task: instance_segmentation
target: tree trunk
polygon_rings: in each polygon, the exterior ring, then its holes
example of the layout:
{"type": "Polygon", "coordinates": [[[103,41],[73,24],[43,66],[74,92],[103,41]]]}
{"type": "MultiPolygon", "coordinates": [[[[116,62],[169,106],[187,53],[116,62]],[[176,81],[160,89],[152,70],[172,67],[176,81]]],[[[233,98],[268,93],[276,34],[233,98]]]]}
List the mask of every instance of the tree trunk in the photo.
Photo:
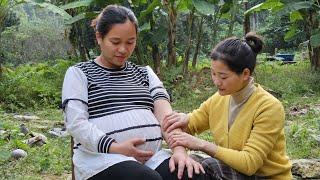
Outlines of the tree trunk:
{"type": "Polygon", "coordinates": [[[167,66],[170,67],[173,65],[176,65],[176,52],[175,48],[176,38],[176,23],[177,13],[175,7],[174,9],[174,4],[171,4],[171,2],[168,6],[168,22],[169,20],[168,29],[168,42],[167,46],[168,50],[168,57],[167,66]]]}
{"type": "Polygon", "coordinates": [[[222,14],[220,12],[221,8],[222,7],[218,8],[215,12],[213,19],[213,29],[212,42],[212,47],[211,45],[212,49],[216,44],[217,36],[217,32],[219,28],[219,22],[222,14]]]}
{"type": "Polygon", "coordinates": [[[194,54],[192,63],[192,67],[194,68],[196,67],[197,59],[197,58],[201,44],[202,40],[202,37],[203,23],[204,21],[202,16],[198,26],[199,30],[198,28],[197,41],[196,48],[194,54]]]}
{"type": "Polygon", "coordinates": [[[313,54],[312,58],[313,64],[313,69],[316,70],[320,70],[320,47],[315,47],[317,48],[313,48],[313,54]]]}
{"type": "Polygon", "coordinates": [[[256,31],[258,26],[258,22],[257,13],[253,13],[252,16],[251,21],[252,19],[252,31],[256,31]]]}
{"type": "MultiPolygon", "coordinates": [[[[86,61],[90,59],[90,55],[88,49],[87,49],[83,40],[85,36],[82,29],[82,24],[79,22],[77,22],[72,24],[71,31],[69,37],[70,41],[75,49],[76,47],[77,54],[76,54],[82,61],[86,61]]],[[[75,16],[77,13],[75,9],[70,9],[67,11],[71,16],[75,16]]]]}
{"type": "Polygon", "coordinates": [[[154,67],[156,74],[160,74],[160,61],[161,63],[160,59],[161,61],[160,56],[159,49],[157,44],[154,44],[152,47],[152,55],[154,63],[154,67]]]}
{"type": "MultiPolygon", "coordinates": [[[[243,25],[244,35],[246,35],[249,31],[250,33],[250,18],[249,14],[245,14],[247,15],[244,15],[244,20],[243,25]]],[[[247,0],[245,0],[244,2],[243,0],[244,6],[244,11],[247,11],[249,9],[249,5],[247,0]]]]}
{"type": "Polygon", "coordinates": [[[191,48],[192,34],[193,24],[194,18],[194,14],[195,8],[193,8],[190,12],[190,13],[187,20],[188,24],[188,29],[187,27],[188,33],[188,37],[186,49],[184,54],[183,69],[183,74],[187,74],[188,72],[188,67],[190,52],[191,48]]]}
{"type": "Polygon", "coordinates": [[[140,48],[140,43],[138,42],[136,47],[134,51],[135,55],[136,53],[137,60],[137,64],[142,65],[142,60],[140,48]]]}
{"type": "MultiPolygon", "coordinates": [[[[152,56],[153,60],[154,68],[156,74],[160,74],[160,66],[161,60],[159,48],[158,44],[152,42],[152,56]]],[[[151,32],[154,32],[155,30],[155,21],[153,15],[150,19],[150,28],[151,32]]]]}
{"type": "Polygon", "coordinates": [[[2,64],[3,60],[2,53],[0,55],[0,80],[2,77],[3,72],[2,68],[2,64]]]}
{"type": "MultiPolygon", "coordinates": [[[[0,80],[2,77],[3,72],[2,67],[3,61],[4,59],[3,54],[0,50],[0,80]]],[[[0,27],[0,41],[1,39],[1,34],[2,30],[1,29],[3,28],[0,27]]]]}
{"type": "Polygon", "coordinates": [[[314,70],[319,70],[320,68],[320,47],[312,47],[311,44],[310,39],[313,31],[317,29],[319,26],[319,20],[317,20],[317,13],[311,10],[309,10],[308,13],[308,19],[307,23],[306,28],[307,39],[309,40],[308,45],[309,57],[311,65],[311,68],[314,70]]]}
{"type": "Polygon", "coordinates": [[[230,11],[231,15],[230,22],[227,34],[227,37],[229,37],[233,35],[234,26],[236,19],[235,19],[238,7],[237,6],[237,0],[233,0],[233,7],[231,9],[231,13],[230,11]]]}

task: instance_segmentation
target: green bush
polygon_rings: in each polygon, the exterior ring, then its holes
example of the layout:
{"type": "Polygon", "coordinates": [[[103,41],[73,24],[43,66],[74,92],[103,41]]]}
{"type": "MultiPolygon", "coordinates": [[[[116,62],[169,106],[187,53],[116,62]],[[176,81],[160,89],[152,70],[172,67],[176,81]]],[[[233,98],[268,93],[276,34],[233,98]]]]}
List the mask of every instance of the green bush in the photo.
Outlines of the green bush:
{"type": "Polygon", "coordinates": [[[27,3],[18,5],[13,8],[13,11],[19,19],[19,24],[5,28],[0,34],[0,54],[4,62],[16,65],[32,62],[41,62],[44,60],[49,59],[66,58],[73,55],[72,47],[67,36],[70,30],[64,25],[62,17],[42,8],[37,8],[27,3]]]}
{"type": "Polygon", "coordinates": [[[56,60],[57,61],[34,64],[28,64],[19,66],[13,69],[6,68],[0,83],[0,102],[2,107],[6,110],[15,111],[19,109],[23,109],[43,106],[50,107],[58,107],[61,100],[61,89],[64,76],[66,69],[70,66],[75,63],[74,61],[56,60]]]}

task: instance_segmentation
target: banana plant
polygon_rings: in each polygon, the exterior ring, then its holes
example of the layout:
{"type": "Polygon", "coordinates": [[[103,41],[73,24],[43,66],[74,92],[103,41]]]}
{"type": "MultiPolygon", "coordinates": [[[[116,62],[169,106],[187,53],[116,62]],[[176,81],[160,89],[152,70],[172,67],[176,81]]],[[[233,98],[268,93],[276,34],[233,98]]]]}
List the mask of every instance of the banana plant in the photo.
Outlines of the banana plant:
{"type": "Polygon", "coordinates": [[[307,35],[309,54],[310,61],[311,63],[311,67],[316,70],[320,68],[320,0],[311,0],[307,1],[303,0],[266,0],[266,1],[255,6],[244,13],[249,14],[253,12],[258,12],[262,10],[269,10],[273,13],[278,16],[282,16],[286,15],[290,17],[291,26],[289,30],[285,36],[285,40],[291,40],[300,35],[303,30],[307,35]],[[304,29],[302,30],[298,29],[298,23],[304,23],[304,29]]]}

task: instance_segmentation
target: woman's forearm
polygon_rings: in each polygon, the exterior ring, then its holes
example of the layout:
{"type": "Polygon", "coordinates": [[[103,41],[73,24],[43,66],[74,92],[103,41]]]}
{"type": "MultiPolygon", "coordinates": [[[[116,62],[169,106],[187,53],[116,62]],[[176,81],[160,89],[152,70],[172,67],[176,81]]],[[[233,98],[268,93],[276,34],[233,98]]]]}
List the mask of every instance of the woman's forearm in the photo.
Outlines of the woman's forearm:
{"type": "Polygon", "coordinates": [[[217,149],[217,145],[213,143],[206,141],[203,140],[203,141],[200,146],[199,149],[201,151],[207,154],[212,157],[214,157],[216,153],[217,149]]]}

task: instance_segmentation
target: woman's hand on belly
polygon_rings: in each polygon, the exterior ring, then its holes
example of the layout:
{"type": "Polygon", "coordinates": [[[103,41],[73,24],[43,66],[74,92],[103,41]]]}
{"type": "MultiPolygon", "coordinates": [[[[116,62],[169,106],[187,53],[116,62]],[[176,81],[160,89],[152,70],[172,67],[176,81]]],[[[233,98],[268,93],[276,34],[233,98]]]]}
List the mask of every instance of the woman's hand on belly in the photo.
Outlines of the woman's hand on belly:
{"type": "Polygon", "coordinates": [[[152,157],[153,153],[152,151],[147,151],[138,149],[136,146],[140,145],[145,143],[145,139],[141,138],[134,138],[120,143],[114,142],[111,145],[109,149],[109,153],[115,153],[124,155],[129,157],[133,157],[137,160],[142,163],[144,163],[152,157]]]}

